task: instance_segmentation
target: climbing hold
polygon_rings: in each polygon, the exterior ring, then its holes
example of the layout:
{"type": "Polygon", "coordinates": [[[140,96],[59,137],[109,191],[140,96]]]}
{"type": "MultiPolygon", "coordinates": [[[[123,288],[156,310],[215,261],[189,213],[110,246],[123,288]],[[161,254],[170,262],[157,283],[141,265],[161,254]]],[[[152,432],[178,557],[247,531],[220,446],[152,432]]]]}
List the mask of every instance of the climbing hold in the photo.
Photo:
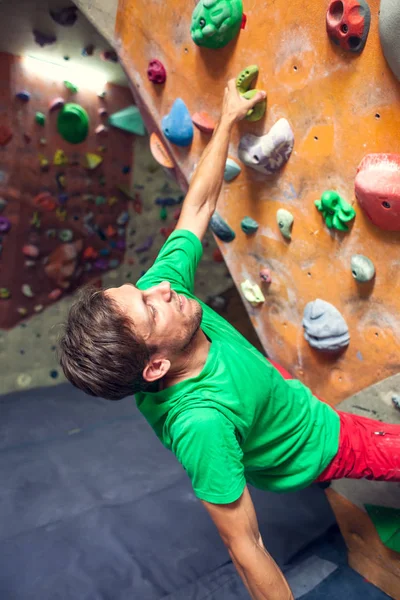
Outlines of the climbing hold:
{"type": "Polygon", "coordinates": [[[375,268],[373,263],[368,257],[361,255],[353,255],[351,259],[351,270],[353,276],[356,281],[361,283],[370,281],[374,278],[375,274],[375,268]]]}
{"type": "Polygon", "coordinates": [[[63,106],[59,113],[57,121],[57,129],[62,138],[72,144],[77,144],[83,142],[87,137],[89,130],[89,117],[86,111],[79,104],[68,103],[63,106]]]}
{"type": "Polygon", "coordinates": [[[146,132],[143,120],[138,108],[132,105],[124,109],[113,114],[109,116],[108,122],[111,126],[136,135],[144,136],[146,132]]]}
{"type": "Polygon", "coordinates": [[[167,211],[166,206],[162,206],[160,210],[160,219],[162,220],[166,220],[168,216],[168,212],[167,211]]]}
{"type": "Polygon", "coordinates": [[[261,269],[259,274],[261,279],[263,282],[268,284],[272,283],[272,279],[270,271],[267,267],[261,269]]]}
{"type": "Polygon", "coordinates": [[[66,185],[66,178],[64,173],[57,173],[55,177],[57,184],[58,188],[61,190],[65,189],[66,185]]]}
{"type": "Polygon", "coordinates": [[[398,80],[400,80],[400,44],[398,34],[400,26],[400,4],[395,0],[381,0],[379,11],[379,24],[380,40],[384,55],[392,71],[398,80]]]}
{"type": "Polygon", "coordinates": [[[36,206],[47,212],[53,211],[56,207],[56,202],[50,192],[44,191],[46,192],[41,192],[34,197],[33,202],[34,206],[36,206]]]}
{"type": "Polygon", "coordinates": [[[86,260],[93,260],[97,258],[98,257],[98,253],[97,252],[93,247],[90,246],[86,248],[85,249],[83,253],[83,258],[86,260]]]}
{"type": "Polygon", "coordinates": [[[216,127],[216,123],[212,117],[208,113],[204,111],[193,113],[192,117],[192,121],[197,128],[204,133],[211,134],[216,127]]]}
{"type": "Polygon", "coordinates": [[[245,216],[241,222],[241,227],[244,233],[248,235],[253,234],[258,230],[259,224],[252,218],[245,216]]]}
{"type": "Polygon", "coordinates": [[[392,397],[392,402],[395,408],[399,410],[400,410],[400,395],[396,394],[395,393],[392,397]]]}
{"type": "Polygon", "coordinates": [[[340,350],[348,346],[350,339],[348,327],[346,322],[340,312],[331,304],[325,301],[318,299],[307,304],[304,311],[303,321],[304,337],[312,347],[322,351],[333,352],[340,350]]]}
{"type": "Polygon", "coordinates": [[[116,246],[118,250],[125,251],[126,247],[126,243],[124,239],[120,239],[119,241],[118,239],[116,246]]]}
{"type": "Polygon", "coordinates": [[[38,313],[39,312],[41,312],[44,308],[45,307],[41,304],[37,305],[34,306],[34,311],[38,313]]]}
{"type": "Polygon", "coordinates": [[[40,145],[44,146],[47,145],[47,139],[43,137],[39,140],[40,145]]]}
{"type": "Polygon", "coordinates": [[[144,242],[140,245],[135,248],[135,251],[138,253],[142,253],[147,251],[152,247],[154,239],[153,236],[148,236],[144,242]]]}
{"type": "Polygon", "coordinates": [[[315,205],[322,214],[328,228],[334,228],[341,231],[348,231],[348,227],[346,223],[354,219],[356,214],[352,206],[348,203],[335,191],[328,190],[323,193],[320,200],[315,200],[315,205]]]}
{"type": "Polygon", "coordinates": [[[229,158],[228,158],[226,162],[224,173],[224,181],[229,182],[236,178],[240,173],[241,172],[241,168],[233,159],[229,158]]]}
{"type": "Polygon", "coordinates": [[[52,228],[46,230],[46,236],[50,239],[55,238],[56,236],[56,229],[52,228]]]}
{"type": "Polygon", "coordinates": [[[157,134],[153,132],[150,137],[150,150],[153,157],[160,165],[168,169],[173,169],[174,165],[165,147],[157,134]]]}
{"type": "Polygon", "coordinates": [[[105,125],[101,124],[97,126],[95,130],[96,135],[105,135],[108,133],[108,129],[105,125]]]}
{"type": "Polygon", "coordinates": [[[73,234],[72,230],[68,229],[63,229],[59,231],[58,236],[61,241],[66,243],[67,242],[71,242],[73,238],[73,234]]]}
{"type": "Polygon", "coordinates": [[[400,154],[369,154],[363,159],[358,168],[355,183],[355,193],[358,201],[361,207],[365,212],[367,216],[376,226],[388,231],[400,231],[400,154]]]}
{"type": "Polygon", "coordinates": [[[18,309],[17,307],[17,312],[22,316],[24,316],[28,314],[28,310],[24,307],[19,307],[18,309]]]}
{"type": "Polygon", "coordinates": [[[73,26],[78,18],[78,8],[75,6],[69,6],[57,11],[49,9],[49,13],[52,19],[58,24],[62,26],[73,26]]]}
{"type": "Polygon", "coordinates": [[[105,99],[107,94],[107,93],[104,89],[103,91],[98,93],[98,97],[101,99],[105,99]]]}
{"type": "Polygon", "coordinates": [[[106,234],[108,238],[113,237],[115,237],[117,234],[117,230],[111,224],[107,226],[106,230],[106,234]]]}
{"type": "Polygon", "coordinates": [[[122,167],[122,173],[125,174],[129,174],[131,170],[131,167],[128,165],[126,165],[122,167]]]}
{"type": "Polygon", "coordinates": [[[76,94],[78,91],[78,87],[74,84],[71,82],[67,80],[64,80],[64,85],[72,94],[76,94]]]}
{"type": "Polygon", "coordinates": [[[41,155],[39,155],[39,161],[42,173],[43,172],[47,172],[49,169],[49,161],[45,156],[41,155]]]}
{"type": "Polygon", "coordinates": [[[41,47],[43,47],[47,45],[51,45],[55,43],[57,39],[56,36],[46,34],[38,30],[34,29],[33,31],[34,39],[35,43],[39,45],[41,47]]]}
{"type": "Polygon", "coordinates": [[[86,57],[91,56],[94,54],[95,47],[94,44],[89,44],[82,49],[81,55],[86,57]]]}
{"type": "Polygon", "coordinates": [[[215,49],[222,48],[237,36],[241,28],[243,12],[242,0],[200,0],[194,9],[192,16],[191,29],[191,35],[194,42],[199,46],[215,49]]]}
{"type": "Polygon", "coordinates": [[[118,202],[118,198],[114,196],[113,196],[108,199],[108,204],[109,206],[113,206],[118,202]]]}
{"type": "Polygon", "coordinates": [[[22,251],[24,255],[29,257],[32,258],[37,258],[39,255],[39,250],[36,246],[29,244],[23,246],[22,251]]]}
{"type": "Polygon", "coordinates": [[[104,117],[107,116],[108,112],[106,108],[104,107],[102,107],[98,109],[98,114],[100,117],[104,117]]]}
{"type": "Polygon", "coordinates": [[[158,59],[154,59],[149,62],[147,72],[148,79],[152,82],[156,84],[161,84],[165,83],[166,79],[166,71],[164,65],[158,59]]]}
{"type": "Polygon", "coordinates": [[[293,214],[285,209],[279,209],[277,212],[276,217],[279,228],[282,234],[286,239],[291,240],[291,230],[294,220],[293,214]]]}
{"type": "Polygon", "coordinates": [[[213,252],[213,261],[217,263],[222,263],[224,260],[221,250],[217,246],[213,252]]]}
{"type": "MultiPolygon", "coordinates": [[[[250,100],[260,90],[252,89],[250,88],[255,82],[258,76],[259,70],[258,65],[250,65],[243,70],[236,79],[236,86],[239,93],[246,99],[250,100]]],[[[254,122],[260,120],[265,115],[266,107],[266,100],[264,99],[249,110],[246,116],[246,120],[254,122]]]]}
{"type": "Polygon", "coordinates": [[[11,297],[11,293],[9,289],[4,287],[0,288],[0,299],[8,299],[11,297]]]}
{"type": "Polygon", "coordinates": [[[74,242],[62,244],[55,249],[50,255],[44,269],[47,276],[59,287],[66,290],[71,284],[71,280],[75,274],[78,262],[79,254],[81,252],[83,244],[82,239],[74,242]]]}
{"type": "Polygon", "coordinates": [[[115,269],[116,268],[120,265],[120,261],[117,259],[111,259],[109,262],[109,266],[111,269],[115,269]]]}
{"type": "Polygon", "coordinates": [[[370,28],[371,16],[371,12],[368,3],[364,0],[330,0],[326,16],[326,26],[328,35],[333,43],[350,52],[358,53],[362,51],[365,46],[370,28]]]}
{"type": "Polygon", "coordinates": [[[109,263],[107,259],[103,258],[100,258],[96,260],[94,264],[94,267],[100,270],[107,270],[108,268],[109,263]]]}
{"type": "Polygon", "coordinates": [[[54,289],[48,294],[48,298],[53,301],[55,301],[59,299],[63,293],[61,289],[57,288],[54,289]]]}
{"type": "Polygon", "coordinates": [[[33,227],[37,227],[35,228],[40,229],[41,224],[41,220],[38,211],[35,211],[30,222],[30,225],[33,227]]]}
{"type": "Polygon", "coordinates": [[[118,216],[117,220],[117,224],[121,226],[124,225],[125,225],[129,222],[130,218],[129,212],[125,211],[118,216]]]}
{"type": "Polygon", "coordinates": [[[43,126],[45,125],[46,118],[43,112],[36,112],[35,116],[35,120],[38,125],[43,126]]]}
{"type": "Polygon", "coordinates": [[[34,294],[30,285],[28,284],[23,284],[21,288],[21,290],[24,296],[30,298],[31,298],[35,295],[34,294]]]}
{"type": "Polygon", "coordinates": [[[99,252],[100,256],[109,256],[111,253],[110,249],[108,248],[101,248],[99,252]]]}
{"type": "Polygon", "coordinates": [[[173,219],[176,221],[178,221],[180,217],[181,213],[181,209],[179,208],[175,210],[173,214],[173,219]]]}
{"type": "Polygon", "coordinates": [[[11,140],[13,136],[13,133],[11,129],[8,125],[4,124],[0,126],[0,146],[4,146],[8,144],[11,140]]]}
{"type": "Polygon", "coordinates": [[[107,201],[105,197],[101,195],[97,195],[95,199],[95,204],[98,206],[105,204],[106,204],[107,201]]]}
{"type": "Polygon", "coordinates": [[[63,107],[65,103],[65,100],[61,97],[57,97],[52,100],[49,105],[49,111],[52,112],[59,109],[63,107]]]}
{"type": "Polygon", "coordinates": [[[29,101],[31,96],[29,92],[25,90],[19,91],[21,92],[16,93],[16,98],[24,102],[28,102],[29,101]]]}
{"type": "Polygon", "coordinates": [[[178,199],[171,197],[157,197],[155,201],[155,204],[162,206],[173,206],[181,203],[180,197],[179,199],[178,199]]]}
{"type": "Polygon", "coordinates": [[[117,63],[118,61],[118,57],[117,53],[113,50],[106,50],[100,53],[100,57],[102,60],[117,63]]]}
{"type": "Polygon", "coordinates": [[[249,280],[245,280],[245,281],[241,283],[241,287],[243,294],[248,301],[254,306],[256,306],[264,302],[265,298],[258,284],[252,284],[249,280]]]}
{"type": "Polygon", "coordinates": [[[7,205],[7,201],[2,197],[0,197],[0,212],[2,212],[6,206],[7,205]]]}
{"type": "Polygon", "coordinates": [[[136,192],[135,197],[133,203],[133,207],[134,211],[138,214],[142,214],[143,208],[143,202],[139,194],[137,193],[136,192]]]}
{"type": "Polygon", "coordinates": [[[289,123],[287,120],[282,118],[277,121],[268,133],[260,137],[251,134],[247,134],[240,139],[239,150],[239,158],[248,166],[267,175],[271,175],[277,172],[289,159],[293,149],[294,143],[294,135],[289,123]]]}
{"type": "Polygon", "coordinates": [[[63,222],[66,218],[67,216],[67,212],[66,210],[61,208],[62,207],[58,207],[56,211],[56,216],[59,220],[63,222]]]}
{"type": "Polygon", "coordinates": [[[93,153],[87,152],[85,155],[85,168],[92,170],[96,169],[103,161],[103,157],[99,155],[93,153]]]}
{"type": "Polygon", "coordinates": [[[11,223],[9,219],[5,217],[1,216],[0,217],[0,234],[3,234],[8,232],[11,228],[11,223]]]}
{"type": "Polygon", "coordinates": [[[216,211],[212,216],[210,221],[210,225],[211,229],[216,236],[220,239],[225,242],[230,242],[234,240],[236,236],[235,233],[216,211]]]}
{"type": "Polygon", "coordinates": [[[66,165],[68,164],[68,160],[63,150],[59,149],[55,151],[55,152],[53,160],[53,164],[58,166],[62,165],[66,165]]]}
{"type": "Polygon", "coordinates": [[[188,146],[192,143],[193,135],[193,126],[190,114],[183,100],[179,98],[175,100],[170,112],[170,113],[163,117],[162,122],[162,129],[164,134],[169,141],[179,146],[188,146]]]}

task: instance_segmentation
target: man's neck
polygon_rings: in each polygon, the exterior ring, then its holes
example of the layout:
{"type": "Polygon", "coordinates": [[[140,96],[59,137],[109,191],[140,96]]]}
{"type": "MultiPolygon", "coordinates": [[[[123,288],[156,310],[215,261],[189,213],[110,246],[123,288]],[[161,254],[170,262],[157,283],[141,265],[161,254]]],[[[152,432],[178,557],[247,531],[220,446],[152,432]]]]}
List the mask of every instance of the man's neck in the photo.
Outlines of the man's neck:
{"type": "Polygon", "coordinates": [[[181,355],[174,360],[169,371],[160,383],[160,389],[164,389],[180,383],[181,381],[195,377],[200,374],[203,369],[207,359],[210,348],[210,342],[200,327],[190,345],[181,355]]]}

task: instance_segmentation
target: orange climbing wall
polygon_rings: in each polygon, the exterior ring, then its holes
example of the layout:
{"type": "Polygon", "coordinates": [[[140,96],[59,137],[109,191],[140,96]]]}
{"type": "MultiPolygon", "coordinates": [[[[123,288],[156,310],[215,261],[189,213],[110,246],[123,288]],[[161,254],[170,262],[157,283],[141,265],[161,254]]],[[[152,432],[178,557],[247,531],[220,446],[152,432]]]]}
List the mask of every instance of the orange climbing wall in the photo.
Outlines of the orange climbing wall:
{"type": "MultiPolygon", "coordinates": [[[[131,80],[134,93],[143,108],[149,131],[159,131],[161,120],[179,95],[192,113],[205,109],[217,119],[226,80],[235,76],[247,65],[257,63],[260,68],[258,87],[268,91],[268,107],[265,121],[253,124],[242,122],[234,131],[229,155],[236,157],[240,136],[247,132],[262,135],[281,117],[288,118],[295,133],[295,150],[285,169],[273,180],[243,166],[242,174],[232,183],[225,184],[218,203],[218,210],[238,234],[234,242],[220,245],[236,286],[247,277],[258,283],[260,266],[270,266],[273,278],[272,286],[264,288],[266,303],[258,309],[245,302],[252,321],[267,352],[329,402],[336,403],[353,393],[400,370],[400,234],[381,231],[367,221],[354,196],[354,180],[357,166],[365,154],[372,152],[400,152],[400,86],[387,66],[380,48],[378,29],[379,0],[370,0],[372,23],[366,47],[360,56],[349,55],[333,46],[326,35],[325,18],[328,1],[278,0],[270,1],[244,0],[244,10],[248,18],[246,29],[240,33],[239,38],[221,50],[200,49],[192,41],[190,35],[191,14],[196,2],[187,0],[120,0],[116,31],[121,59],[131,80]],[[302,318],[305,304],[317,298],[332,302],[342,313],[350,326],[351,344],[340,358],[325,357],[311,349],[303,337],[302,318]],[[330,233],[313,203],[325,189],[337,189],[356,209],[357,215],[350,233],[330,233]],[[377,277],[373,285],[358,286],[351,276],[350,259],[354,253],[365,254],[375,262],[377,277]],[[286,243],[276,224],[277,208],[288,208],[295,217],[292,243],[286,243]],[[166,86],[156,87],[146,78],[147,63],[152,58],[161,59],[168,72],[166,86]],[[248,239],[240,229],[240,221],[246,214],[260,222],[259,233],[248,239]]],[[[196,130],[191,149],[169,146],[176,163],[176,174],[184,186],[209,138],[196,130]]]]}

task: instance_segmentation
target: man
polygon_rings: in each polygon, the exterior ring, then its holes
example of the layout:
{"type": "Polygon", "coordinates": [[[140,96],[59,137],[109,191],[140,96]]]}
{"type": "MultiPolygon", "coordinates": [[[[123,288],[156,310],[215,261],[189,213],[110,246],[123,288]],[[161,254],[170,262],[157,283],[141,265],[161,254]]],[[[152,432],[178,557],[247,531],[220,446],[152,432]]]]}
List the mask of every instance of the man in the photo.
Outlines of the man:
{"type": "Polygon", "coordinates": [[[263,545],[252,501],[246,486],[247,481],[260,488],[281,492],[303,488],[317,480],[324,481],[339,477],[362,477],[400,481],[400,428],[339,413],[313,396],[301,382],[287,379],[289,375],[266,359],[227,322],[193,295],[195,270],[202,254],[201,242],[219,197],[232,126],[266,95],[260,91],[250,102],[239,96],[233,80],[226,88],[220,121],[193,177],[176,229],[166,242],[153,266],[136,284],[101,291],[86,289],[71,310],[60,345],[60,362],[68,379],[75,385],[90,394],[116,400],[135,393],[138,407],[164,445],[175,453],[189,475],[196,495],[203,503],[214,521],[253,600],[291,600],[293,596],[281,572],[263,545]]]}

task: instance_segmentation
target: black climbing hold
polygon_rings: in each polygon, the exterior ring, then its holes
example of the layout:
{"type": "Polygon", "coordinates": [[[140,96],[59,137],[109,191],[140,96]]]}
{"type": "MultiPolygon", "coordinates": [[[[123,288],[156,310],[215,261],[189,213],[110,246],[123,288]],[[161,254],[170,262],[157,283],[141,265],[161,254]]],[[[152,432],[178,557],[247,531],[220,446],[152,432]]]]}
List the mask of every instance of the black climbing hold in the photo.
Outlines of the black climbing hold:
{"type": "Polygon", "coordinates": [[[35,43],[42,47],[53,44],[55,43],[57,39],[56,36],[52,35],[44,34],[44,33],[39,31],[39,30],[34,29],[33,32],[35,43]]]}
{"type": "Polygon", "coordinates": [[[50,371],[50,377],[54,379],[58,378],[58,371],[54,369],[50,371]]]}
{"type": "Polygon", "coordinates": [[[75,6],[69,6],[57,11],[50,10],[49,13],[52,19],[58,24],[62,26],[66,26],[66,27],[74,25],[77,19],[78,15],[78,8],[75,6]]]}

